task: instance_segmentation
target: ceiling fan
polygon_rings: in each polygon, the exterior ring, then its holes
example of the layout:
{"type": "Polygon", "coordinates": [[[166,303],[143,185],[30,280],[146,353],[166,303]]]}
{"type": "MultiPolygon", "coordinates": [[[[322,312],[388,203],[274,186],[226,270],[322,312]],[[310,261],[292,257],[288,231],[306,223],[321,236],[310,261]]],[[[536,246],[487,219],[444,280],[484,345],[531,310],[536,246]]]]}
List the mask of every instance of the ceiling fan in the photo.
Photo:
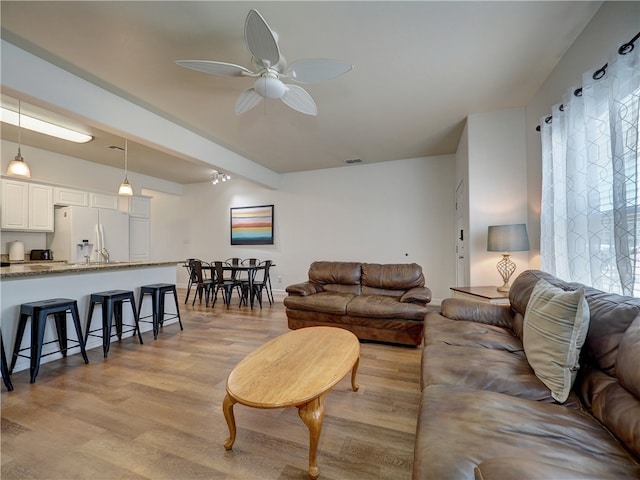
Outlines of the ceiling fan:
{"type": "Polygon", "coordinates": [[[317,107],[312,97],[301,87],[297,85],[283,83],[282,79],[289,79],[300,84],[309,84],[322,82],[338,77],[352,70],[353,66],[329,59],[300,59],[288,66],[278,47],[277,37],[257,10],[251,9],[248,14],[245,23],[245,39],[252,58],[252,63],[256,70],[254,72],[242,66],[223,62],[202,60],[183,60],[175,61],[178,65],[206,73],[239,77],[257,77],[254,86],[244,91],[237,100],[235,107],[236,114],[241,115],[259,104],[262,98],[280,99],[291,108],[307,115],[317,116],[317,107]]]}

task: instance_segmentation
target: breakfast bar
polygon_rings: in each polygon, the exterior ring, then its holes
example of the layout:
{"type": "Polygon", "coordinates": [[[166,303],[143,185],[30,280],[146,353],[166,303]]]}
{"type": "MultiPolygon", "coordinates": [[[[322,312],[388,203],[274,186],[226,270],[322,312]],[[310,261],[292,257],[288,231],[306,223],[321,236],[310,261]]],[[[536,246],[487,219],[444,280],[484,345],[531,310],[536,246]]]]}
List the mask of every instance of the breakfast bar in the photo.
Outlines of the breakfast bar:
{"type": "MultiPolygon", "coordinates": [[[[68,298],[77,300],[83,333],[86,326],[90,295],[96,292],[114,289],[133,290],[137,299],[141,285],[161,283],[176,283],[176,267],[179,261],[143,261],[138,262],[87,263],[71,264],[61,262],[41,263],[22,263],[0,268],[0,308],[2,335],[6,352],[11,356],[15,340],[20,307],[21,304],[51,298],[68,298]]],[[[15,366],[14,373],[29,368],[29,360],[20,356],[15,366]]],[[[45,342],[57,339],[53,323],[46,325],[45,342]]],[[[102,342],[100,338],[90,337],[85,348],[102,348],[102,342]]],[[[140,316],[149,315],[151,311],[151,301],[144,301],[140,316]]],[[[61,358],[63,354],[55,353],[41,359],[43,364],[61,358]]],[[[142,333],[152,330],[152,323],[139,323],[142,333]]],[[[57,350],[56,345],[46,345],[42,355],[57,350]],[[45,351],[48,346],[51,351],[45,351]]],[[[132,313],[124,310],[123,319],[127,322],[131,321],[132,313]]],[[[28,347],[29,337],[25,335],[22,347],[28,347]]],[[[73,349],[70,354],[80,353],[77,349],[73,349]]],[[[165,325],[177,322],[177,319],[165,323],[165,325]]]]}

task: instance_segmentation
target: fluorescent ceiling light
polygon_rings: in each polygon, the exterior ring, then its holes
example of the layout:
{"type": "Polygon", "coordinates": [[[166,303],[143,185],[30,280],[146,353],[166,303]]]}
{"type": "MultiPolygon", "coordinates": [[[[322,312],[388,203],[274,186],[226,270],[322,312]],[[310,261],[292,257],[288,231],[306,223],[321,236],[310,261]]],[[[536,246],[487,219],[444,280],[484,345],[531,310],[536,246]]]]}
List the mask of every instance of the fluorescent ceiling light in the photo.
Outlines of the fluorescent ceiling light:
{"type": "MultiPolygon", "coordinates": [[[[86,143],[92,140],[93,136],[56,125],[22,114],[20,116],[20,124],[21,128],[27,129],[41,133],[77,143],[86,143]]],[[[11,125],[18,126],[18,113],[1,106],[0,111],[0,120],[11,125]]]]}

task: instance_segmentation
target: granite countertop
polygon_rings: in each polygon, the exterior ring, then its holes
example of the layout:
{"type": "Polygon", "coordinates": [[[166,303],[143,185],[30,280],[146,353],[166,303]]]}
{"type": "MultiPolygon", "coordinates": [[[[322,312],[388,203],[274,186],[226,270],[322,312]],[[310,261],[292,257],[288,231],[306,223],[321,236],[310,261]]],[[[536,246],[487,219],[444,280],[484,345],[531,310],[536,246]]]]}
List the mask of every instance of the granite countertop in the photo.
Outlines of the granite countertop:
{"type": "Polygon", "coordinates": [[[116,270],[135,268],[183,264],[182,260],[175,261],[149,261],[127,262],[106,262],[76,263],[57,262],[55,261],[47,262],[43,261],[39,262],[16,263],[9,266],[0,268],[0,279],[36,276],[52,274],[73,274],[85,272],[92,272],[116,270]]]}

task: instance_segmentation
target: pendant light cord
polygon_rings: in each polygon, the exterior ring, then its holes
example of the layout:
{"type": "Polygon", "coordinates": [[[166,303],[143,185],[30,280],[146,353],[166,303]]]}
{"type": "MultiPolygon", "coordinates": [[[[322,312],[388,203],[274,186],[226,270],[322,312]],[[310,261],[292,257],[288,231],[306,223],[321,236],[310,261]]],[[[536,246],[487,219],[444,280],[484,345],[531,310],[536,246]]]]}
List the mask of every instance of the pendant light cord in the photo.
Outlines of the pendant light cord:
{"type": "Polygon", "coordinates": [[[21,103],[19,99],[18,102],[18,153],[20,157],[21,143],[21,103]]]}
{"type": "Polygon", "coordinates": [[[125,137],[125,181],[129,179],[127,179],[128,169],[128,141],[125,137]]]}

